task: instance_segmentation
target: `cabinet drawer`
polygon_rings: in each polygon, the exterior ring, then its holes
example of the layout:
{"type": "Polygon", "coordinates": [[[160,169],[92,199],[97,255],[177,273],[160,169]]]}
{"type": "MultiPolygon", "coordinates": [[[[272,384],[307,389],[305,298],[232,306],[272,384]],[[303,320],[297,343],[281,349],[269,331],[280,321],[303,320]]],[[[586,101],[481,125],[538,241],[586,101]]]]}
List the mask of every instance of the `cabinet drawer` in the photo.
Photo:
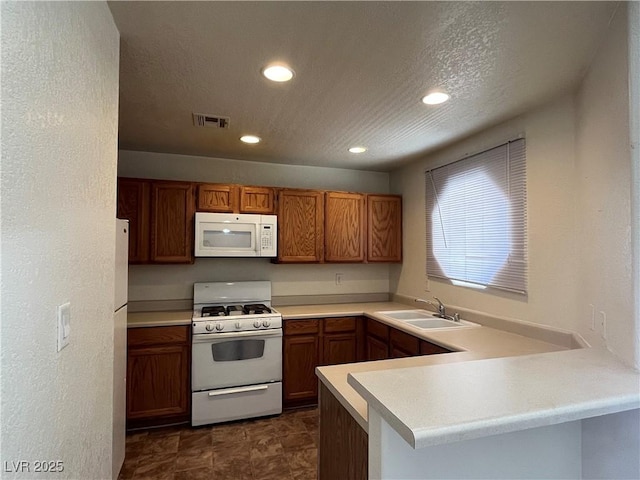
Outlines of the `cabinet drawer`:
{"type": "Polygon", "coordinates": [[[307,320],[286,320],[284,323],[284,334],[287,335],[310,334],[317,333],[319,332],[319,320],[315,319],[311,319],[307,320]]]}
{"type": "Polygon", "coordinates": [[[389,337],[389,327],[383,323],[372,320],[367,320],[367,334],[378,338],[382,340],[387,341],[389,337]]]}
{"type": "Polygon", "coordinates": [[[356,327],[356,317],[338,317],[336,318],[326,318],[324,325],[324,331],[328,333],[341,332],[350,332],[355,331],[356,327]]]}
{"type": "Polygon", "coordinates": [[[190,339],[190,326],[169,326],[167,327],[141,327],[128,329],[127,337],[128,347],[133,347],[168,344],[188,344],[190,339]]]}
{"type": "Polygon", "coordinates": [[[390,343],[393,348],[397,348],[406,352],[412,355],[418,355],[420,350],[418,338],[406,333],[396,329],[391,329],[390,334],[390,343]]]}

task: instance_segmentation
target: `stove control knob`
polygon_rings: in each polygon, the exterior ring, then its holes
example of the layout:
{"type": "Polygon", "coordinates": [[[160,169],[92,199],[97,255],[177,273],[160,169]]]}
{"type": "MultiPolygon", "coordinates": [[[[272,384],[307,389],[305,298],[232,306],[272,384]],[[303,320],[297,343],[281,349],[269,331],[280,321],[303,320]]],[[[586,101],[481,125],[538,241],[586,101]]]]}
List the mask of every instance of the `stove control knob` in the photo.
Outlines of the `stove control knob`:
{"type": "Polygon", "coordinates": [[[270,326],[270,322],[268,320],[264,320],[262,323],[262,324],[264,327],[268,327],[270,326]]]}
{"type": "Polygon", "coordinates": [[[253,324],[254,327],[256,328],[260,328],[261,324],[262,323],[258,320],[255,320],[253,324]]]}
{"type": "Polygon", "coordinates": [[[236,323],[235,321],[235,328],[237,329],[241,329],[241,322],[237,321],[236,323]]]}
{"type": "Polygon", "coordinates": [[[212,331],[214,327],[213,324],[209,323],[207,323],[205,328],[206,328],[207,331],[212,331]]]}
{"type": "Polygon", "coordinates": [[[217,323],[215,328],[216,328],[217,331],[222,331],[224,329],[224,325],[221,323],[217,323]]]}

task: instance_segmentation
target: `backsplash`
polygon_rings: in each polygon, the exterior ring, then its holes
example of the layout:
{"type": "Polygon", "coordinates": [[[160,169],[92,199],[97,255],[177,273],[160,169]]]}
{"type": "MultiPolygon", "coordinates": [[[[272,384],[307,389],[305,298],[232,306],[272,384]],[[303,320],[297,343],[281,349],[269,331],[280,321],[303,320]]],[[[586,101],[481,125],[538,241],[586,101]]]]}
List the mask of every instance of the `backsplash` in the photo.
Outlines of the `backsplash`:
{"type": "Polygon", "coordinates": [[[283,301],[290,302],[290,297],[303,296],[378,294],[389,294],[389,264],[298,264],[294,265],[272,264],[269,259],[235,258],[197,258],[193,265],[130,265],[129,270],[129,302],[175,302],[171,305],[186,305],[175,301],[186,300],[190,302],[193,297],[193,282],[226,281],[270,280],[272,284],[272,297],[283,297],[283,301]],[[336,280],[336,274],[340,274],[340,285],[336,280]]]}

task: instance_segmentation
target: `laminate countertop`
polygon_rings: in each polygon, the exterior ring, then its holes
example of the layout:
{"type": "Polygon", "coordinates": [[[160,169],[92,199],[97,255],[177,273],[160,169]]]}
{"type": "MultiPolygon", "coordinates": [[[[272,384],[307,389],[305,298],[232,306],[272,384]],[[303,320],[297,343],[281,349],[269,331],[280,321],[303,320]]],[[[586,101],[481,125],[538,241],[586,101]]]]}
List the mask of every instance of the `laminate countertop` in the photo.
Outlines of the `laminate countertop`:
{"type": "Polygon", "coordinates": [[[423,330],[401,321],[390,319],[377,312],[388,310],[414,309],[407,305],[395,303],[324,305],[279,308],[285,321],[306,318],[337,316],[363,315],[450,349],[453,353],[319,367],[315,369],[319,378],[364,430],[368,432],[367,409],[369,404],[411,445],[416,448],[566,422],[640,408],[640,373],[624,365],[607,351],[589,348],[569,348],[563,340],[556,344],[485,326],[444,330],[423,330]]]}
{"type": "Polygon", "coordinates": [[[165,311],[143,312],[130,312],[127,316],[127,327],[130,328],[149,327],[170,326],[190,325],[193,312],[190,310],[182,310],[178,311],[165,311]]]}
{"type": "Polygon", "coordinates": [[[483,359],[567,350],[566,346],[538,340],[521,335],[483,326],[471,327],[460,327],[435,331],[418,328],[403,321],[391,319],[377,312],[401,310],[415,310],[415,307],[400,303],[388,302],[278,307],[285,322],[308,318],[322,318],[340,316],[366,316],[453,351],[454,353],[421,356],[320,367],[316,368],[316,374],[365,431],[367,431],[367,400],[348,383],[348,375],[363,372],[377,372],[394,371],[401,369],[470,361],[483,359]]]}

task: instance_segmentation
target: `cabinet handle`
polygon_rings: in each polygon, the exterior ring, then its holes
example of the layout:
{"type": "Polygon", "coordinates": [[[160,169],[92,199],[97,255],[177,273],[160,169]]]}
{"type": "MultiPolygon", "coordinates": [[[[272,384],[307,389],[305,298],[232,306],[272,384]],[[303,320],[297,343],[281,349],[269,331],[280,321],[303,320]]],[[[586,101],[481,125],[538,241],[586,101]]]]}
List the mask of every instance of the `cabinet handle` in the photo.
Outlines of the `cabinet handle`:
{"type": "Polygon", "coordinates": [[[267,390],[269,385],[261,385],[263,386],[247,387],[242,387],[238,388],[226,389],[221,391],[217,391],[209,392],[208,395],[210,397],[226,395],[232,394],[249,392],[256,391],[267,390]]]}

